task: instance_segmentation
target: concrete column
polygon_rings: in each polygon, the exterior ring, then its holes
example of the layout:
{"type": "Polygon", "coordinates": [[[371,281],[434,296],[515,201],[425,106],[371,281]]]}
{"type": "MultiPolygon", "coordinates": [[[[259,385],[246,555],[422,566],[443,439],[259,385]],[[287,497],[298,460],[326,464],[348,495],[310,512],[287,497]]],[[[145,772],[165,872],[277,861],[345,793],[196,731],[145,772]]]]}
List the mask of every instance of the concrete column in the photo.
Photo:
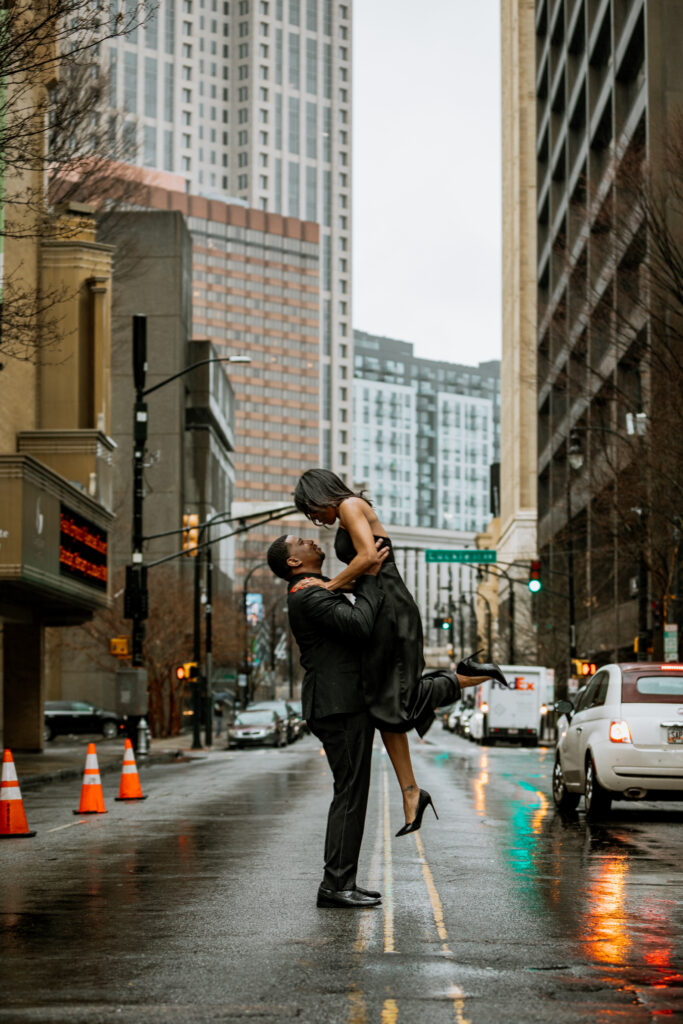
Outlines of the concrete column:
{"type": "Polygon", "coordinates": [[[43,697],[44,675],[43,671],[44,631],[42,626],[5,623],[3,630],[3,689],[4,745],[12,750],[43,751],[43,697]]]}

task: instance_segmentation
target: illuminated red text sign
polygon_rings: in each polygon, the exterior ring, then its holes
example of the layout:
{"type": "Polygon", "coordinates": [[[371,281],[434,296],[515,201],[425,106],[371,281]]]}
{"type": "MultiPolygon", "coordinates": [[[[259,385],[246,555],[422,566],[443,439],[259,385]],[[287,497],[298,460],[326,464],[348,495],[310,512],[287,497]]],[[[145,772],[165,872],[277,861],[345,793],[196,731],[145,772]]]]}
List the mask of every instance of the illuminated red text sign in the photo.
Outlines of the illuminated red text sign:
{"type": "Polygon", "coordinates": [[[60,545],[59,549],[60,573],[102,590],[107,588],[107,533],[97,526],[61,504],[60,509],[60,545]]]}

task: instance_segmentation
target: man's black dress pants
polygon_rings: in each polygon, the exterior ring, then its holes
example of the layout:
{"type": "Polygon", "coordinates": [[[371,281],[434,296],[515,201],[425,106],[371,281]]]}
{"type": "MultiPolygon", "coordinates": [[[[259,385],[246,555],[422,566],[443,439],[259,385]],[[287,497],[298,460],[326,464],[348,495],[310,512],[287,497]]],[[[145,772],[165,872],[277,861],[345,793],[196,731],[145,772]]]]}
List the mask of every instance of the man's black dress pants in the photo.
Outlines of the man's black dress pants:
{"type": "Polygon", "coordinates": [[[336,891],[349,890],[355,886],[358,863],[364,828],[370,781],[372,748],[374,728],[366,711],[356,714],[332,716],[309,720],[308,724],[312,732],[322,743],[333,775],[334,785],[334,796],[329,810],[324,853],[325,861],[323,883],[325,887],[336,891]]]}

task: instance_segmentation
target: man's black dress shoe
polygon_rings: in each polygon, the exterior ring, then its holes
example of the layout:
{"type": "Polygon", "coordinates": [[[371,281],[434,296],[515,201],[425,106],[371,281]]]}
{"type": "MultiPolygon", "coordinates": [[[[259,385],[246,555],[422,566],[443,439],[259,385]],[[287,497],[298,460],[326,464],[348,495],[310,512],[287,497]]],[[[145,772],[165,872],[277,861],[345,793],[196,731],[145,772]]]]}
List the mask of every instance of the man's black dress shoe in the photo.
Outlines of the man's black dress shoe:
{"type": "Polygon", "coordinates": [[[357,889],[335,891],[321,886],[318,891],[317,908],[335,908],[364,909],[380,905],[380,899],[366,895],[357,889]]]}
{"type": "Polygon", "coordinates": [[[367,890],[361,887],[356,885],[354,887],[355,891],[365,896],[381,900],[382,896],[381,892],[372,890],[367,890]]]}

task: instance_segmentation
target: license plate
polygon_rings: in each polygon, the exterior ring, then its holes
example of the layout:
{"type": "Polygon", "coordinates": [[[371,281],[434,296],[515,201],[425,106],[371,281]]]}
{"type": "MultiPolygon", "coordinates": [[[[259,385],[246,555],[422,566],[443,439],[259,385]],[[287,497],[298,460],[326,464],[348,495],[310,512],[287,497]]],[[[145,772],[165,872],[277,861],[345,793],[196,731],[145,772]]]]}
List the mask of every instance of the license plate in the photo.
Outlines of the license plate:
{"type": "Polygon", "coordinates": [[[517,734],[519,730],[516,728],[510,728],[507,730],[509,735],[517,734]]]}
{"type": "Polygon", "coordinates": [[[681,726],[673,726],[668,729],[668,744],[683,744],[683,725],[681,726]]]}

